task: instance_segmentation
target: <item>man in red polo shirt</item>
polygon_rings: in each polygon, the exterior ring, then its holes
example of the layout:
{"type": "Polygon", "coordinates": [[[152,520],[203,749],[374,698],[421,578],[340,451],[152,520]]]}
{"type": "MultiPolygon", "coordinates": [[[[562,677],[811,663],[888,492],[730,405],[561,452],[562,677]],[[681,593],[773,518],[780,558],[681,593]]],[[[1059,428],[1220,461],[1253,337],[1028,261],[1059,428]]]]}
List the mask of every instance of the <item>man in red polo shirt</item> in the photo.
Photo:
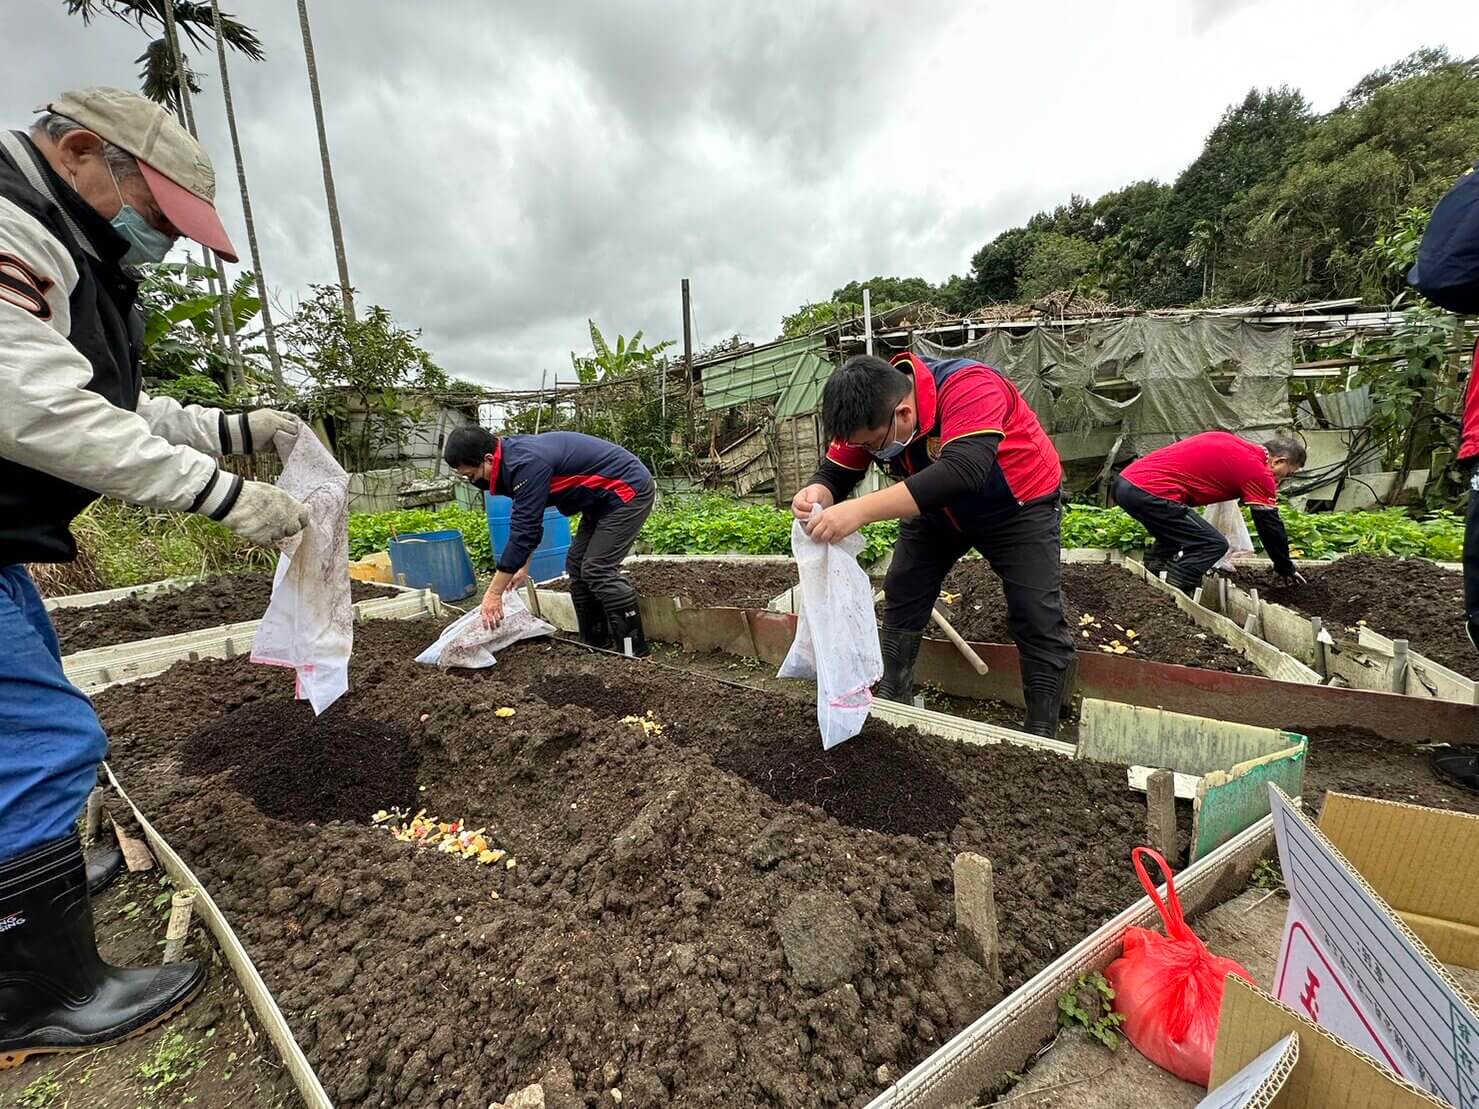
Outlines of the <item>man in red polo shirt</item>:
{"type": "Polygon", "coordinates": [[[1116,477],[1112,490],[1115,502],[1149,531],[1155,541],[1146,558],[1146,566],[1189,594],[1193,594],[1205,575],[1228,552],[1228,540],[1194,508],[1236,499],[1249,507],[1263,546],[1279,576],[1301,581],[1290,558],[1288,540],[1277,505],[1277,484],[1303,467],[1307,452],[1298,440],[1278,436],[1260,445],[1224,431],[1212,431],[1190,437],[1139,458],[1116,477]]]}
{"type": "Polygon", "coordinates": [[[872,356],[853,357],[828,379],[823,394],[823,421],[832,445],[811,483],[796,494],[792,509],[816,540],[835,542],[873,521],[901,518],[900,537],[884,584],[885,602],[881,640],[884,670],[876,695],[896,701],[909,701],[920,640],[945,577],[960,557],[975,547],[1002,580],[1011,634],[1019,650],[1026,715],[1025,731],[1047,737],[1056,733],[1066,671],[1075,651],[1064,615],[1060,583],[1061,466],[1054,446],[1016,387],[1000,372],[968,359],[932,359],[904,353],[890,363],[872,356]],[[845,499],[873,461],[897,481],[887,488],[852,500],[845,499]],[[810,523],[811,508],[819,503],[825,511],[810,523]]]}

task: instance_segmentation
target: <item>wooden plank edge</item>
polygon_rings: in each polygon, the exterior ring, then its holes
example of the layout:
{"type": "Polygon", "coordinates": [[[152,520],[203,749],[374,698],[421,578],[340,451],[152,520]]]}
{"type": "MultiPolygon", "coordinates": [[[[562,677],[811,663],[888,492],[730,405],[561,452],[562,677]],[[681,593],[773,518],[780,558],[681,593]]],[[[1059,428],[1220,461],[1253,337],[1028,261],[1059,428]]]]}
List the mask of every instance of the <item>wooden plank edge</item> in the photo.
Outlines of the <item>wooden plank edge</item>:
{"type": "Polygon", "coordinates": [[[1063,741],[1035,736],[1009,728],[891,701],[876,698],[870,714],[894,726],[911,727],[945,738],[978,745],[1006,743],[1038,749],[1072,758],[1077,750],[1075,745],[1063,741]]]}
{"type": "Polygon", "coordinates": [[[1306,684],[1321,684],[1323,678],[1313,669],[1273,644],[1251,635],[1227,617],[1203,605],[1149,572],[1143,565],[1128,557],[1118,564],[1156,590],[1172,597],[1180,609],[1200,627],[1215,633],[1232,647],[1238,650],[1267,677],[1306,684]]]}
{"type": "Polygon", "coordinates": [[[103,766],[109,782],[134,815],[162,866],[180,888],[194,888],[197,892],[195,907],[210,930],[269,1037],[275,1045],[299,1092],[310,1109],[335,1109],[331,1101],[250,956],[206,887],[130,799],[106,760],[103,766]]]}

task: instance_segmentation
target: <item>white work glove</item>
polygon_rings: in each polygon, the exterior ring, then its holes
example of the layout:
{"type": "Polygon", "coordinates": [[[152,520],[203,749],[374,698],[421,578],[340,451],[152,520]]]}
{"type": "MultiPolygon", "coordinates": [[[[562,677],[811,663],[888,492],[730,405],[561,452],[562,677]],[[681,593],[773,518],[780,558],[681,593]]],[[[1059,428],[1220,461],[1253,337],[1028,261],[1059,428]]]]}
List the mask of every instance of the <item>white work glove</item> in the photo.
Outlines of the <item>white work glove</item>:
{"type": "Polygon", "coordinates": [[[264,408],[246,413],[246,420],[250,433],[253,453],[265,452],[272,448],[275,436],[280,431],[295,437],[302,428],[302,422],[299,417],[290,413],[264,408]]]}
{"type": "Polygon", "coordinates": [[[234,505],[220,522],[244,538],[264,546],[271,546],[281,539],[298,534],[309,523],[310,513],[308,507],[277,487],[263,482],[245,481],[234,505]]]}

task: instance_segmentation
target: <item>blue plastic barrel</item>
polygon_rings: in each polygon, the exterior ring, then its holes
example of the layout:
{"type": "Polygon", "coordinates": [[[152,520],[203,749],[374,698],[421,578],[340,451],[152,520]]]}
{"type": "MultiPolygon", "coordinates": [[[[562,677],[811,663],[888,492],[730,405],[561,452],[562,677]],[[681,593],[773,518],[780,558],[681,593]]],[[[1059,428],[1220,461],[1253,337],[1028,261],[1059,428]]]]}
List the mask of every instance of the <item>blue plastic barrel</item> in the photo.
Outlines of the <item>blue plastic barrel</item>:
{"type": "MultiPolygon", "coordinates": [[[[535,582],[545,581],[563,575],[565,571],[565,560],[572,538],[569,519],[554,508],[545,508],[543,523],[543,536],[530,561],[530,577],[535,582]]],[[[485,504],[492,550],[495,558],[508,542],[511,530],[512,499],[506,496],[485,494],[485,504]]]]}
{"type": "Polygon", "coordinates": [[[454,529],[404,534],[391,539],[389,550],[395,582],[415,588],[431,588],[442,600],[455,601],[473,591],[476,581],[470,557],[460,531],[454,529]]]}

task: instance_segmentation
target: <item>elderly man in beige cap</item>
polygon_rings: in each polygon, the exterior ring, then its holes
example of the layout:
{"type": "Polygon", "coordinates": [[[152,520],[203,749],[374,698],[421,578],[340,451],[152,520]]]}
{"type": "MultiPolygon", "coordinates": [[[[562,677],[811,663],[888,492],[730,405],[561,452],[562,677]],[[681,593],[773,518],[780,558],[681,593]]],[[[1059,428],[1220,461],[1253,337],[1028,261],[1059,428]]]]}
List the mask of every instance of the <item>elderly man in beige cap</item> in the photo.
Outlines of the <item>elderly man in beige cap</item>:
{"type": "Polygon", "coordinates": [[[220,455],[268,447],[277,433],[297,434],[297,418],[267,409],[237,415],[149,396],[142,391],[139,351],[143,328],[136,306],[137,265],[159,262],[182,234],[234,261],[237,256],[213,205],[215,175],[201,146],[162,107],[122,89],[91,88],[65,94],[43,105],[29,133],[0,131],[0,1069],[32,1054],[93,1048],[149,1028],[190,999],[205,979],[196,962],[127,970],[101,961],[94,938],[89,892],[118,870],[116,857],[97,867],[85,860],[75,827],[108,742],[89,700],[64,677],[57,639],[25,563],[70,561],[77,553],[68,525],[99,494],[153,507],[202,513],[258,543],[270,544],[300,531],[308,521],[305,506],[272,485],[244,480],[219,468],[220,455]]]}

